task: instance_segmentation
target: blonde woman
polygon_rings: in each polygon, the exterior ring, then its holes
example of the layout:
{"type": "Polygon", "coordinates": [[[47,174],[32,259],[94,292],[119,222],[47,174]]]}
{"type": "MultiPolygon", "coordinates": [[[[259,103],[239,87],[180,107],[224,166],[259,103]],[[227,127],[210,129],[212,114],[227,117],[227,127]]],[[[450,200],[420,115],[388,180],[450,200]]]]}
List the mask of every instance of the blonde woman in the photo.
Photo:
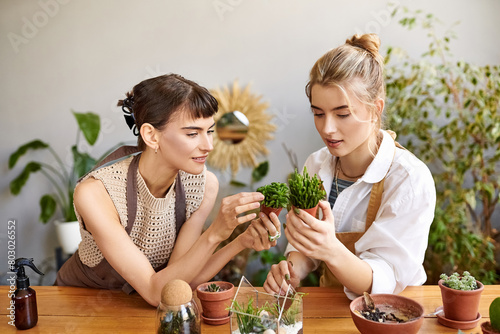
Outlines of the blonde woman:
{"type": "Polygon", "coordinates": [[[374,34],[355,35],[344,44],[324,54],[312,68],[306,90],[317,131],[323,140],[325,147],[311,154],[304,164],[312,175],[316,173],[322,179],[329,201],[321,201],[322,219],[316,219],[301,210],[299,214],[290,211],[286,216],[287,226],[285,231],[289,244],[286,251],[287,260],[273,266],[264,285],[265,291],[276,293],[290,284],[296,287],[307,274],[322,265],[321,286],[343,285],[345,293],[352,299],[365,291],[373,293],[398,293],[409,285],[422,285],[426,279],[423,263],[429,232],[435,209],[435,187],[431,173],[425,165],[413,155],[395,142],[390,132],[382,130],[385,92],[383,74],[383,59],[379,52],[380,39],[374,34]]]}

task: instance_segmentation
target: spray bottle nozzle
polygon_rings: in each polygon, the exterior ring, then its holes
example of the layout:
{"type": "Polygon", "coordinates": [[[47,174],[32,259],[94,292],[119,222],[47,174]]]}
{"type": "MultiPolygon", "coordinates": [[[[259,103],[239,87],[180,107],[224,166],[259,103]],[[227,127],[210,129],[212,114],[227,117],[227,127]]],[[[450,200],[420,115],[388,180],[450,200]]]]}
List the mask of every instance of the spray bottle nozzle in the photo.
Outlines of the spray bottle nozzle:
{"type": "Polygon", "coordinates": [[[29,279],[26,275],[25,273],[24,266],[27,266],[34,270],[37,273],[41,275],[45,275],[34,265],[33,260],[33,258],[19,258],[15,260],[15,262],[13,270],[17,275],[17,288],[20,289],[25,289],[29,287],[30,283],[29,284],[29,279]]]}

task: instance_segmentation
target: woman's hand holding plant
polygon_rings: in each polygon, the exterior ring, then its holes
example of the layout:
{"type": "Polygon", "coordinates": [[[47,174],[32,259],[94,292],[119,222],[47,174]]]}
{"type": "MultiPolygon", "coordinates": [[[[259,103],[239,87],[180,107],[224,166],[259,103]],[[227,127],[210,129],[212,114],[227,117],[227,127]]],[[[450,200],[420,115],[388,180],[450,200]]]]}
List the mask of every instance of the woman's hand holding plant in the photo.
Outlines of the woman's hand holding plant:
{"type": "Polygon", "coordinates": [[[218,242],[226,240],[237,226],[256,218],[256,213],[252,213],[241,215],[242,214],[260,207],[260,203],[264,198],[263,194],[256,192],[244,192],[223,198],[219,211],[216,218],[209,228],[216,237],[218,242]]]}
{"type": "Polygon", "coordinates": [[[270,240],[269,236],[275,236],[280,234],[280,222],[275,213],[271,213],[270,217],[262,213],[259,214],[259,219],[254,219],[248,227],[238,238],[241,243],[243,248],[251,248],[257,251],[266,250],[277,245],[277,240],[270,240]]]}
{"type": "Polygon", "coordinates": [[[340,242],[335,235],[335,227],[333,214],[331,210],[330,205],[327,201],[320,201],[319,206],[322,210],[323,214],[323,218],[319,220],[302,210],[297,213],[292,211],[287,214],[287,225],[285,232],[288,242],[292,245],[302,254],[308,257],[320,260],[331,258],[340,242]]]}

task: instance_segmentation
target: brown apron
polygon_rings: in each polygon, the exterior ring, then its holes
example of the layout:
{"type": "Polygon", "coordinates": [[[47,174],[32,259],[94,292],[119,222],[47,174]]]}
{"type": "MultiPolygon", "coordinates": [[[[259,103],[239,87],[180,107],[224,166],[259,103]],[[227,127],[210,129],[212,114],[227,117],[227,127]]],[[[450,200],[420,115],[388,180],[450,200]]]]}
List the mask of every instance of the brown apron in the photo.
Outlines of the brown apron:
{"type": "MultiPolygon", "coordinates": [[[[371,191],[367,212],[367,217],[365,223],[365,232],[337,232],[336,235],[337,239],[350,251],[355,255],[355,244],[364,234],[370,227],[374,221],[380,205],[384,188],[385,176],[382,180],[374,184],[371,191]]],[[[321,264],[321,268],[320,287],[334,287],[343,286],[333,274],[323,261],[321,264]]],[[[395,142],[396,147],[403,149],[406,149],[396,141],[395,142]]],[[[388,131],[395,140],[396,136],[394,132],[388,131]]]]}
{"type": "MultiPolygon", "coordinates": [[[[79,257],[77,250],[64,264],[58,272],[55,285],[68,286],[77,286],[116,290],[122,290],[128,294],[132,293],[134,290],[116,271],[108,262],[105,258],[95,267],[89,267],[83,264],[79,257]]],[[[133,157],[128,169],[126,190],[128,223],[125,229],[129,236],[134,224],[137,210],[137,173],[140,155],[139,149],[135,146],[122,146],[110,154],[97,165],[89,173],[99,168],[125,158],[133,154],[138,154],[133,157]]],[[[180,177],[180,173],[178,173],[176,181],[175,191],[176,195],[175,206],[176,230],[176,236],[186,219],[186,215],[185,192],[180,177]]],[[[155,268],[155,272],[167,267],[168,259],[164,264],[155,268]]]]}
{"type": "MultiPolygon", "coordinates": [[[[364,234],[372,224],[375,219],[376,215],[381,203],[385,178],[373,185],[370,196],[365,227],[365,232],[337,232],[336,236],[339,241],[355,255],[355,244],[364,234]]],[[[325,287],[331,287],[342,286],[342,285],[328,268],[324,262],[322,262],[321,267],[322,274],[320,278],[320,286],[325,287]]]]}

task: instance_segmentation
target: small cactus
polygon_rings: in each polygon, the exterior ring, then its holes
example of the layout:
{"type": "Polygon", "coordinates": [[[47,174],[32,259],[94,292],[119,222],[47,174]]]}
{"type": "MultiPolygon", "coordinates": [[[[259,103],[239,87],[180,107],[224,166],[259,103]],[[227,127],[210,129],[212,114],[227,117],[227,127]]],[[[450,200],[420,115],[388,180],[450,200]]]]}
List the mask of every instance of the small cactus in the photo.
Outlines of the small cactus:
{"type": "Polygon", "coordinates": [[[489,314],[491,325],[494,330],[498,332],[500,332],[500,297],[498,297],[494,299],[490,305],[489,310],[489,314]]]}

